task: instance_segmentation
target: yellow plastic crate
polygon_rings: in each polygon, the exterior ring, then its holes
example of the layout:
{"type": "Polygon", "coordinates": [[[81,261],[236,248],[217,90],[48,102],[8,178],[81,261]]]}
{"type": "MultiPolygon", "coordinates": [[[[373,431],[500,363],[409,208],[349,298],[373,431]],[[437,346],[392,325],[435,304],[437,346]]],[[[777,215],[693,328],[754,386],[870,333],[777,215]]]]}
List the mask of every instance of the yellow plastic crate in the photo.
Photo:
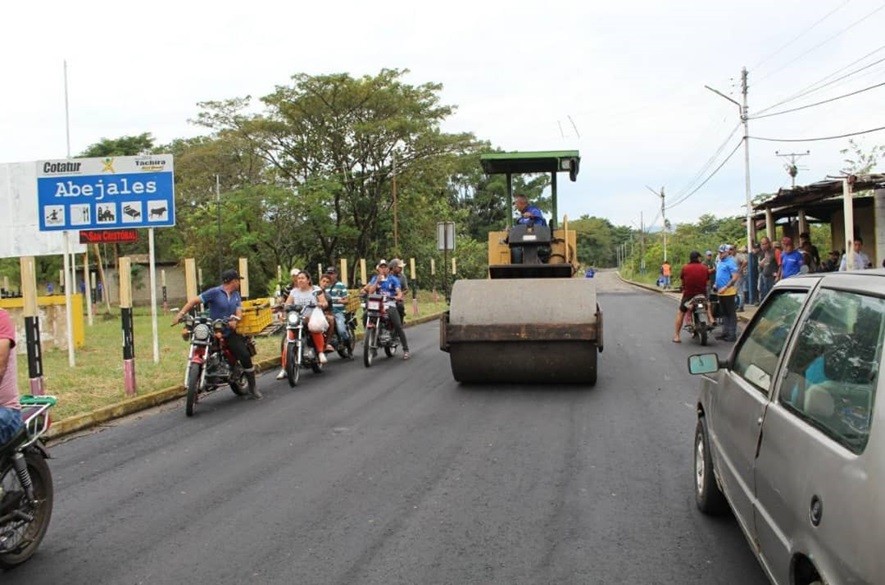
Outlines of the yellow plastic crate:
{"type": "Polygon", "coordinates": [[[243,301],[242,306],[242,318],[237,327],[237,332],[243,335],[254,335],[259,333],[271,324],[273,317],[269,300],[267,299],[256,299],[252,300],[243,301]]]}
{"type": "Polygon", "coordinates": [[[345,305],[345,312],[356,312],[360,308],[361,300],[359,294],[359,290],[349,290],[348,293],[348,299],[345,305]]]}

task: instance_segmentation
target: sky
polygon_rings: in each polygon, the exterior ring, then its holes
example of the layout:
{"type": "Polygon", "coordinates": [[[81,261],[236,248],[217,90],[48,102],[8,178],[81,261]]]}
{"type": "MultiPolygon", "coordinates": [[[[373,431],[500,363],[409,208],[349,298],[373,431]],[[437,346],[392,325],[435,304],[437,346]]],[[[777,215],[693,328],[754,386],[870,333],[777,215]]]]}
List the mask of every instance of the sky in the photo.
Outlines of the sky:
{"type": "MultiPolygon", "coordinates": [[[[63,158],[103,139],[150,132],[159,144],[207,132],[194,124],[199,102],[268,94],[296,73],[374,75],[384,68],[408,69],[407,83],[442,83],[441,101],[458,108],[442,127],[447,132],[470,132],[504,150],[579,149],[582,159],[578,181],[559,180],[559,213],[574,219],[585,215],[608,218],[615,225],[660,229],[663,216],[672,224],[696,221],[703,213],[723,217],[746,214],[746,177],[739,106],[704,86],[741,102],[741,68],[748,70],[750,192],[753,196],[791,186],[784,155],[799,153],[797,185],[809,184],[843,172],[848,138],[802,142],[764,141],[832,137],[885,126],[884,86],[841,97],[885,82],[885,2],[869,0],[746,0],[738,2],[623,0],[612,2],[564,0],[555,3],[451,0],[445,3],[393,1],[372,3],[343,0],[334,3],[270,2],[117,2],[83,0],[55,8],[38,3],[13,2],[4,7],[0,38],[0,163],[63,158]],[[832,102],[765,118],[753,118],[834,98],[832,102]],[[65,115],[65,70],[67,75],[69,124],[65,115]]],[[[855,137],[864,152],[885,143],[885,130],[855,137]]]]}

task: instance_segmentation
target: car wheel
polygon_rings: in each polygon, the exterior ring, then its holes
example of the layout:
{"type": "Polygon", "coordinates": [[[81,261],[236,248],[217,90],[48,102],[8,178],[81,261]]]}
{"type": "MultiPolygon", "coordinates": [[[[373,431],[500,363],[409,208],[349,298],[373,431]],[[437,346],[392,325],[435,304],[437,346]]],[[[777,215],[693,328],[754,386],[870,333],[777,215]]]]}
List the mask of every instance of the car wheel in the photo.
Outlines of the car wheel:
{"type": "Polygon", "coordinates": [[[700,511],[709,515],[719,515],[727,510],[727,503],[716,481],[709,444],[707,428],[705,418],[700,417],[697,424],[694,445],[695,497],[697,506],[700,511]]]}

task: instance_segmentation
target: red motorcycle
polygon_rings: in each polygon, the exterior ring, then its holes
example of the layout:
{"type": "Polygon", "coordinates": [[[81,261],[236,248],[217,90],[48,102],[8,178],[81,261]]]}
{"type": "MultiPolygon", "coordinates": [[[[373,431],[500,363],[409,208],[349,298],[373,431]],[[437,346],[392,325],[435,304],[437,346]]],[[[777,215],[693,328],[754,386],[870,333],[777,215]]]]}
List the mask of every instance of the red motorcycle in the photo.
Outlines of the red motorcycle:
{"type": "MultiPolygon", "coordinates": [[[[223,332],[228,323],[228,319],[210,319],[206,313],[195,317],[189,314],[184,320],[183,340],[190,342],[187,368],[185,374],[185,386],[187,390],[186,405],[186,416],[193,416],[197,401],[227,384],[237,396],[246,396],[249,392],[249,384],[247,375],[227,345],[223,332]]],[[[254,342],[251,337],[246,337],[247,346],[251,354],[255,354],[254,342]]]]}
{"type": "Polygon", "coordinates": [[[379,348],[383,348],[385,353],[389,357],[395,355],[400,342],[388,316],[388,311],[396,311],[395,300],[380,294],[369,294],[366,299],[365,306],[365,334],[363,347],[364,367],[371,367],[379,348]]]}

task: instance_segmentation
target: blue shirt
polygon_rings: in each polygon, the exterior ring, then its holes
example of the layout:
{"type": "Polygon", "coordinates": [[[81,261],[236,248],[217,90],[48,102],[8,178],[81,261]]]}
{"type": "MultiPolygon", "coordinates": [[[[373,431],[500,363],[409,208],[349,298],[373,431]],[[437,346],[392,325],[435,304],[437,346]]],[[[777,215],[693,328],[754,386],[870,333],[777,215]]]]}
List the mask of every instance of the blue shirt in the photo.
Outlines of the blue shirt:
{"type": "Polygon", "coordinates": [[[799,273],[800,269],[803,264],[802,255],[798,250],[794,250],[791,252],[781,254],[781,278],[787,278],[799,273]]]}
{"type": "MultiPolygon", "coordinates": [[[[379,289],[378,289],[384,296],[395,297],[399,287],[401,290],[401,284],[398,278],[392,275],[388,275],[384,281],[380,282],[379,289]]],[[[376,284],[378,279],[378,275],[374,275],[368,284],[372,285],[376,284]]]]}
{"type": "Polygon", "coordinates": [[[239,291],[235,291],[228,295],[221,286],[217,286],[205,291],[199,296],[204,305],[208,306],[210,319],[226,319],[235,314],[242,304],[239,291]]]}
{"type": "Polygon", "coordinates": [[[547,226],[546,220],[543,216],[541,210],[535,206],[529,204],[520,214],[520,216],[517,221],[517,224],[534,225],[547,226]],[[523,216],[526,213],[530,213],[532,217],[528,218],[523,216]]]}
{"type": "Polygon", "coordinates": [[[725,258],[720,260],[717,265],[716,270],[715,284],[720,294],[736,294],[733,288],[729,292],[726,288],[731,280],[733,275],[738,272],[738,267],[735,259],[731,256],[726,256],[725,258]]]}

